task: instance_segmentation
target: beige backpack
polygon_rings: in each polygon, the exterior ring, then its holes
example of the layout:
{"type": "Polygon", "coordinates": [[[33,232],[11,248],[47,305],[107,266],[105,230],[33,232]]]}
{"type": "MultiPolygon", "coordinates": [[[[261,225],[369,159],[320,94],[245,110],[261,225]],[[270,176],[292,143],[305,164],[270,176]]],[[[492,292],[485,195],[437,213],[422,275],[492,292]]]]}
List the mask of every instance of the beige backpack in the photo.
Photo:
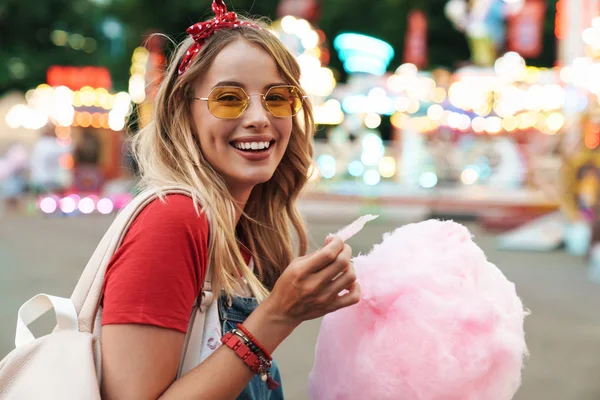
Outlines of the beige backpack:
{"type": "MultiPolygon", "coordinates": [[[[69,400],[100,399],[101,357],[100,345],[101,311],[99,307],[106,268],[113,254],[120,245],[130,225],[144,208],[157,197],[157,190],[148,190],[138,195],[118,215],[102,239],[85,268],[70,299],[41,294],[36,295],[21,306],[18,312],[15,342],[16,348],[0,362],[0,399],[26,400],[31,399],[52,399],[69,400]],[[57,325],[53,332],[36,339],[27,327],[50,309],[55,311],[57,325]]],[[[213,298],[210,279],[206,279],[201,294],[194,307],[186,337],[178,377],[192,367],[199,357],[204,329],[205,312],[213,298]]],[[[173,187],[161,189],[166,194],[180,194],[192,196],[188,189],[173,187]]],[[[208,269],[205,276],[211,276],[208,269]]]]}

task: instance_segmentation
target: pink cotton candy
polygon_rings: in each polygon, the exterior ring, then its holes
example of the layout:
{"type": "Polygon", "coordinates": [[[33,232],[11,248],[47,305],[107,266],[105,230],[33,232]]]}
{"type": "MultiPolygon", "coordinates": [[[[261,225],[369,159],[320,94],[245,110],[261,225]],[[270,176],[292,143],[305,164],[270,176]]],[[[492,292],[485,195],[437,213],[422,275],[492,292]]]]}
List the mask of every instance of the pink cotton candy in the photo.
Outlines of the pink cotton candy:
{"type": "Polygon", "coordinates": [[[405,226],[385,235],[381,244],[375,246],[371,253],[353,259],[362,291],[360,303],[326,316],[322,323],[317,344],[314,365],[309,377],[309,396],[313,400],[507,400],[512,398],[520,385],[524,357],[527,353],[523,325],[526,313],[512,283],[508,281],[496,266],[488,262],[482,250],[473,242],[467,229],[459,223],[432,220],[405,226]]]}

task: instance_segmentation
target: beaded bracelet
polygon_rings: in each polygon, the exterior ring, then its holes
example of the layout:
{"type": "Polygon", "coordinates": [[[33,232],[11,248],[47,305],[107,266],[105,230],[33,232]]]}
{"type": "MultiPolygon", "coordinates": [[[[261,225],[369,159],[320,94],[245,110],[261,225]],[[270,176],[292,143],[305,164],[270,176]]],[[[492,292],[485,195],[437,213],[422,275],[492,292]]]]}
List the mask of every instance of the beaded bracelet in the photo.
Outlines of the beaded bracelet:
{"type": "Polygon", "coordinates": [[[256,339],[241,323],[237,323],[237,329],[238,329],[244,333],[250,340],[262,353],[268,360],[272,360],[272,356],[271,355],[256,339]]]}
{"type": "Polygon", "coordinates": [[[266,379],[265,373],[273,366],[271,360],[266,359],[262,353],[258,349],[244,333],[236,329],[234,329],[230,332],[241,338],[246,346],[251,350],[253,354],[257,356],[258,360],[258,366],[252,370],[262,377],[263,381],[267,380],[266,379]]]}
{"type": "Polygon", "coordinates": [[[260,375],[262,380],[266,382],[268,390],[273,390],[281,385],[272,378],[269,371],[272,366],[272,362],[263,355],[246,335],[241,331],[234,329],[221,338],[221,342],[234,351],[242,360],[255,374],[260,375]]]}

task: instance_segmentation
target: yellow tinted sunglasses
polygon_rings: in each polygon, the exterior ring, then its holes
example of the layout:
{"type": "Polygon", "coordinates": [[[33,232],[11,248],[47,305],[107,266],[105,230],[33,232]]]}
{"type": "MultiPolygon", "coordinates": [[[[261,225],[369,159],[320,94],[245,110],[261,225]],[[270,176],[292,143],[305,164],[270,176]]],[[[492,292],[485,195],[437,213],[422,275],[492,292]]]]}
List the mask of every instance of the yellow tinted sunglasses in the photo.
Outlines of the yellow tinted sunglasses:
{"type": "MultiPolygon", "coordinates": [[[[206,98],[194,97],[195,100],[206,101],[210,112],[214,116],[221,119],[232,119],[240,117],[249,106],[250,96],[241,87],[231,86],[222,86],[214,88],[206,98]]],[[[304,100],[307,96],[302,96],[297,87],[290,85],[272,86],[265,94],[254,94],[262,97],[262,103],[263,107],[276,117],[291,117],[297,115],[302,108],[304,100]]]]}

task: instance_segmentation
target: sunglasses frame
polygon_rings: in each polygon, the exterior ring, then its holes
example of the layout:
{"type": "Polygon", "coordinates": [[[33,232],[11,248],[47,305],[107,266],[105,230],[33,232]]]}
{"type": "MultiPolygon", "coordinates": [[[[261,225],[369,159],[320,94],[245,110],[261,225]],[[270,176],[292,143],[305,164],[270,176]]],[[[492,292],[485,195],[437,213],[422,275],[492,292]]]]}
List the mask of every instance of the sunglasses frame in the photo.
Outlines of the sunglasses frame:
{"type": "Polygon", "coordinates": [[[270,91],[276,88],[292,88],[299,92],[298,86],[290,85],[277,85],[269,88],[266,93],[262,94],[258,93],[248,95],[245,90],[241,87],[237,86],[220,86],[213,88],[207,97],[193,97],[194,101],[195,100],[205,101],[210,112],[215,118],[224,119],[235,119],[241,117],[247,109],[250,103],[251,96],[255,96],[257,95],[261,97],[261,103],[264,109],[268,111],[272,115],[277,118],[284,118],[293,117],[297,115],[302,109],[305,101],[309,97],[305,95],[300,96],[301,106],[294,114],[287,116],[278,116],[273,113],[267,106],[266,101],[266,97],[270,91]],[[246,97],[246,104],[238,115],[234,117],[221,117],[214,115],[210,109],[209,105],[210,97],[215,90],[219,90],[225,87],[230,88],[234,88],[242,91],[246,97]]]}

